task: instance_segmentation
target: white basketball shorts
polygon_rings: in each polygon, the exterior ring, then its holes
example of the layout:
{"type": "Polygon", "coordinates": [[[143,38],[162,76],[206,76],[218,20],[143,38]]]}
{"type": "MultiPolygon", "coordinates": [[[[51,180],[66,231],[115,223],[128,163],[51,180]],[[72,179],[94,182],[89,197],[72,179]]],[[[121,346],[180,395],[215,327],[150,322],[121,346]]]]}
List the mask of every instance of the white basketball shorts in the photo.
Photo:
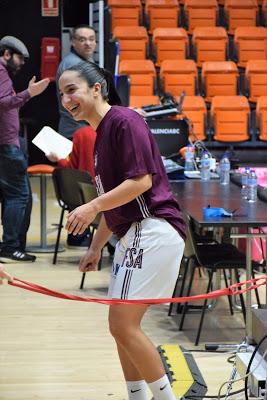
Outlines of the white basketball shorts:
{"type": "Polygon", "coordinates": [[[110,298],[127,299],[136,299],[167,298],[172,297],[179,270],[184,248],[184,241],[176,230],[164,219],[151,217],[145,219],[140,222],[133,223],[127,233],[117,242],[112,268],[111,279],[108,294],[110,298]]]}

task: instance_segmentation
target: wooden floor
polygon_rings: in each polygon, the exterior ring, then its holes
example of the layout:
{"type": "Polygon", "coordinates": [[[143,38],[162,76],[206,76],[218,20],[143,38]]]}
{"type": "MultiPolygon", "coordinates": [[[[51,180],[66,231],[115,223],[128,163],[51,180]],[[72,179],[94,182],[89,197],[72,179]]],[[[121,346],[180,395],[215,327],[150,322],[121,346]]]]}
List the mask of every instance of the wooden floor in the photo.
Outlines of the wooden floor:
{"type": "MultiPolygon", "coordinates": [[[[0,400],[127,400],[127,394],[114,343],[108,331],[107,320],[108,307],[104,305],[63,300],[45,296],[6,285],[1,285],[0,294],[0,400]]],[[[60,291],[80,295],[79,286],[81,275],[77,268],[79,257],[84,253],[79,250],[67,250],[59,254],[57,266],[52,265],[52,254],[37,254],[37,262],[30,264],[11,264],[6,267],[17,277],[60,291]]],[[[179,316],[167,317],[167,305],[151,307],[144,320],[143,327],[156,345],[175,343],[182,345],[187,349],[195,349],[193,344],[199,319],[199,314],[190,314],[186,321],[184,331],[178,332],[179,316]]],[[[200,345],[196,349],[204,349],[205,342],[238,343],[244,339],[244,325],[241,315],[237,312],[234,317],[230,316],[225,299],[220,299],[214,310],[209,312],[205,321],[200,345]]],[[[208,393],[215,396],[222,382],[228,380],[232,367],[227,361],[229,354],[194,353],[194,357],[209,388],[208,393]]],[[[102,297],[106,295],[109,281],[110,258],[105,252],[102,271],[88,273],[84,290],[82,295],[90,297],[102,297]]],[[[35,177],[32,181],[34,192],[34,202],[31,227],[29,234],[29,244],[39,243],[39,200],[38,181],[35,177]]],[[[48,200],[48,227],[58,222],[60,210],[53,195],[53,190],[49,181],[48,200]]],[[[48,241],[54,244],[56,231],[48,233],[48,241]]],[[[203,276],[195,285],[201,288],[205,280],[203,276]]],[[[230,398],[244,399],[244,395],[239,396],[230,398]]],[[[66,232],[61,243],[65,244],[66,232]]]]}

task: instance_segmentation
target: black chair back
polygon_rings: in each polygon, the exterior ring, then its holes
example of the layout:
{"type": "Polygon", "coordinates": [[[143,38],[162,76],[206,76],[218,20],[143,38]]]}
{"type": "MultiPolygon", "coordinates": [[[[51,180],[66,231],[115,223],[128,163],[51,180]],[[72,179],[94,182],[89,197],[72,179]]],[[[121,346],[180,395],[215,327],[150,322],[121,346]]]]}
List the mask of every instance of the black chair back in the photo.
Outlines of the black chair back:
{"type": "Polygon", "coordinates": [[[63,225],[63,220],[64,214],[66,210],[70,211],[77,207],[81,205],[85,202],[83,198],[80,186],[81,182],[82,183],[90,185],[92,183],[90,174],[84,171],[74,169],[66,168],[56,168],[52,174],[52,178],[55,192],[57,200],[59,204],[62,209],[58,226],[58,231],[53,260],[53,264],[56,264],[61,232],[63,225]]]}
{"type": "Polygon", "coordinates": [[[81,192],[80,188],[79,183],[84,183],[91,184],[92,182],[90,174],[84,171],[74,169],[66,168],[56,168],[53,172],[52,176],[55,190],[55,193],[60,206],[65,208],[71,210],[83,204],[84,203],[81,192]]]}

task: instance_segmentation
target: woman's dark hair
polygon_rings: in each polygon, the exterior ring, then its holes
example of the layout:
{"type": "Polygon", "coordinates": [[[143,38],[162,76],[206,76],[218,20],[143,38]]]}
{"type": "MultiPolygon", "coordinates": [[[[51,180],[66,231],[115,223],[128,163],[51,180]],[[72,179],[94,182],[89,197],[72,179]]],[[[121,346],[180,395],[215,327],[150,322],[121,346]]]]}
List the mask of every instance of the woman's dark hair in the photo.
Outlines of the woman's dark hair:
{"type": "Polygon", "coordinates": [[[121,105],[121,100],[115,88],[113,77],[111,73],[107,69],[101,68],[96,64],[92,62],[83,61],[67,69],[68,70],[77,72],[79,76],[85,80],[90,88],[92,88],[96,82],[100,83],[101,87],[101,92],[103,99],[107,101],[111,105],[121,105]]]}

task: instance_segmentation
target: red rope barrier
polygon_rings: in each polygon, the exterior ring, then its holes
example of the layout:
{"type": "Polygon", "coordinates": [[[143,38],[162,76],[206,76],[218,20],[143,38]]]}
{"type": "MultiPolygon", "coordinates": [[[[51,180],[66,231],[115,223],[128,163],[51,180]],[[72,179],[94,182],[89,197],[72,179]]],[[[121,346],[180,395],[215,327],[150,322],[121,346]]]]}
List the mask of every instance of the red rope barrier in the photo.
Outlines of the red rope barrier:
{"type": "Polygon", "coordinates": [[[94,298],[82,297],[74,295],[69,295],[55,291],[39,285],[16,278],[14,278],[13,282],[8,282],[9,285],[50,296],[70,300],[86,302],[93,302],[103,304],[150,304],[173,303],[181,303],[206,299],[211,299],[227,295],[237,295],[267,284],[267,275],[264,275],[257,278],[242,282],[233,284],[227,288],[213,291],[206,294],[197,295],[188,297],[169,298],[151,299],[125,300],[117,299],[94,298]]]}

